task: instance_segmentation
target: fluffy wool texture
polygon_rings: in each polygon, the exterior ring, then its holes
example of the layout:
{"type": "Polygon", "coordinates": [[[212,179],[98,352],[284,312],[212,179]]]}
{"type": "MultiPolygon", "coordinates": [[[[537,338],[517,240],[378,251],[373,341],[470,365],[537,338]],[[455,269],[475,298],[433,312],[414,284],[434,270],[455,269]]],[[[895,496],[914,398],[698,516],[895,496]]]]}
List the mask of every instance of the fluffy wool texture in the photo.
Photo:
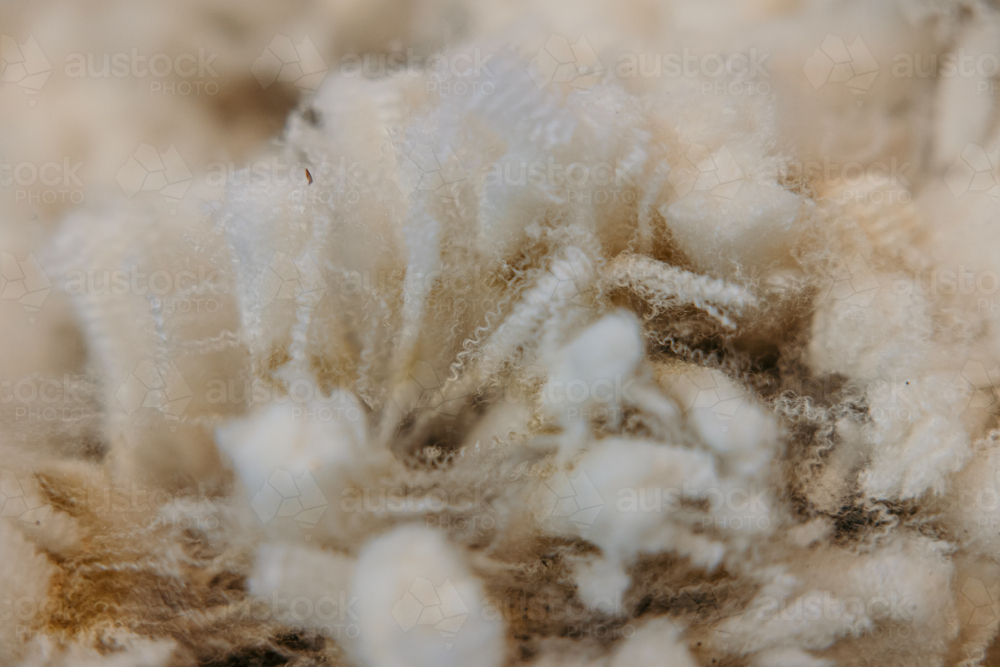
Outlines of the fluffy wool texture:
{"type": "MultiPolygon", "coordinates": [[[[220,79],[237,81],[227,112],[218,99],[171,99],[121,124],[131,92],[56,80],[38,107],[56,150],[87,160],[87,202],[35,210],[38,239],[25,233],[20,205],[3,202],[0,233],[17,259],[31,251],[52,292],[28,317],[17,298],[4,300],[3,404],[0,545],[0,663],[14,665],[357,665],[362,666],[638,665],[791,667],[1000,664],[1000,432],[998,428],[1000,217],[996,204],[998,121],[993,74],[906,76],[899,61],[945,62],[946,54],[988,55],[1000,46],[1000,11],[978,2],[757,2],[295,3],[266,10],[223,1],[160,5],[144,39],[171,53],[229,38],[243,65],[220,66],[220,79]],[[316,45],[329,65],[355,50],[380,55],[416,47],[420,65],[366,73],[335,65],[298,101],[277,141],[262,140],[289,105],[257,90],[248,66],[273,33],[307,27],[326,37],[316,45]],[[136,143],[167,135],[163,117],[180,116],[194,179],[180,199],[115,194],[110,143],[76,141],[58,114],[78,114],[77,128],[136,143]],[[765,53],[762,73],[670,75],[666,56],[765,53]],[[286,169],[282,177],[249,168],[212,181],[200,167],[222,151],[286,169]],[[153,292],[127,283],[138,272],[170,283],[153,292]],[[70,417],[41,419],[55,395],[70,417]]],[[[54,12],[26,11],[10,24],[45,35],[75,34],[54,12]]],[[[15,121],[0,129],[8,156],[32,150],[15,121]]],[[[25,122],[31,112],[5,88],[2,103],[25,122]]],[[[107,3],[113,22],[129,24],[129,3],[107,3]]],[[[18,288],[5,263],[5,290],[18,288]]]]}

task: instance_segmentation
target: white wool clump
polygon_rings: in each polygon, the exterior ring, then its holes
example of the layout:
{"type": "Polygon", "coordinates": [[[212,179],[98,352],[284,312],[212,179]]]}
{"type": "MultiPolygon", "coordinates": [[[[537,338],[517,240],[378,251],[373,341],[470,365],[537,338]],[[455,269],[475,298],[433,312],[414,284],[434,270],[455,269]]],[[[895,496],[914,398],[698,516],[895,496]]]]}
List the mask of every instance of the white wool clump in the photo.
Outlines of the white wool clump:
{"type": "Polygon", "coordinates": [[[826,281],[813,318],[810,345],[810,363],[817,372],[826,373],[838,372],[864,382],[870,382],[893,373],[905,372],[933,352],[928,345],[932,327],[924,298],[916,290],[899,289],[900,284],[889,276],[866,273],[864,260],[859,257],[858,264],[846,279],[835,273],[826,281]]]}
{"type": "Polygon", "coordinates": [[[909,280],[890,280],[887,276],[865,273],[865,261],[858,255],[849,271],[853,278],[833,285],[820,299],[812,325],[814,334],[810,343],[810,360],[816,371],[844,374],[862,388],[871,418],[862,429],[863,448],[869,460],[858,481],[864,497],[902,499],[915,498],[929,490],[939,494],[945,490],[948,476],[963,468],[972,453],[968,419],[962,414],[976,390],[952,370],[941,372],[947,363],[933,342],[928,300],[909,280]]]}
{"type": "Polygon", "coordinates": [[[264,543],[257,548],[253,571],[248,582],[250,594],[265,601],[271,618],[292,628],[303,627],[314,628],[346,640],[352,639],[359,619],[355,606],[357,601],[349,595],[356,560],[350,557],[311,547],[278,543],[264,543]]]}
{"type": "Polygon", "coordinates": [[[359,616],[358,658],[371,667],[387,667],[404,664],[429,667],[434,665],[490,667],[504,664],[504,623],[488,614],[481,584],[469,571],[460,553],[437,531],[406,525],[376,539],[360,553],[351,590],[358,599],[357,607],[359,616]]]}
{"type": "Polygon", "coordinates": [[[723,473],[754,478],[764,473],[774,453],[773,445],[776,434],[774,420],[761,410],[749,393],[719,370],[687,364],[659,366],[656,372],[658,382],[685,412],[688,423],[704,444],[716,453],[723,473]]]}
{"type": "MultiPolygon", "coordinates": [[[[291,382],[292,395],[284,401],[260,408],[256,413],[219,429],[217,439],[220,448],[230,456],[252,508],[262,516],[273,515],[276,507],[277,516],[294,516],[300,521],[315,524],[326,511],[327,499],[321,490],[335,491],[337,499],[348,483],[357,459],[364,457],[364,446],[367,441],[360,403],[347,392],[336,390],[330,397],[316,397],[300,402],[294,400],[296,381],[291,382]]],[[[310,384],[305,386],[311,391],[315,388],[310,384]]]]}
{"type": "Polygon", "coordinates": [[[628,391],[643,356],[643,343],[638,323],[632,314],[618,313],[606,316],[586,329],[558,353],[548,380],[541,390],[543,409],[554,414],[566,430],[560,444],[562,457],[569,458],[585,444],[588,417],[598,409],[609,414],[619,412],[628,398],[628,391]]]}
{"type": "MultiPolygon", "coordinates": [[[[703,499],[708,490],[718,488],[719,480],[715,472],[711,456],[706,453],[649,442],[618,440],[601,441],[580,461],[579,468],[605,501],[606,506],[586,532],[588,539],[599,545],[607,558],[620,563],[644,548],[656,551],[671,547],[674,530],[683,535],[693,532],[691,524],[701,521],[698,514],[678,507],[683,500],[703,499]],[[652,510],[642,505],[646,500],[653,502],[652,510]]],[[[682,539],[677,539],[676,548],[682,549],[700,565],[711,568],[718,564],[722,548],[702,539],[682,539]]]]}
{"type": "Polygon", "coordinates": [[[970,438],[960,417],[960,406],[968,400],[968,390],[962,386],[956,391],[954,375],[932,374],[919,379],[895,379],[891,381],[873,383],[867,392],[872,420],[864,430],[871,447],[871,462],[861,475],[861,489],[868,497],[905,499],[916,497],[931,488],[938,494],[944,491],[948,476],[962,469],[971,457],[970,438]]]}
{"type": "MultiPolygon", "coordinates": [[[[808,207],[804,199],[778,182],[782,164],[769,141],[775,131],[771,108],[762,97],[745,97],[736,101],[721,102],[712,96],[690,95],[693,82],[687,83],[681,78],[670,81],[675,90],[665,92],[665,97],[685,98],[684,113],[690,117],[677,128],[678,135],[670,148],[664,193],[666,201],[658,208],[670,232],[698,272],[718,277],[732,277],[749,265],[774,269],[773,265],[791,265],[789,253],[796,243],[796,226],[803,225],[808,207]]],[[[660,116],[657,120],[667,125],[666,117],[660,116]]]]}
{"type": "Polygon", "coordinates": [[[605,317],[586,329],[562,351],[551,382],[578,380],[591,387],[599,382],[605,382],[622,376],[627,377],[633,375],[643,355],[642,342],[639,327],[635,317],[628,313],[616,313],[605,317]],[[607,345],[613,341],[615,345],[607,345]]]}
{"type": "MultiPolygon", "coordinates": [[[[760,472],[759,465],[735,467],[725,459],[735,447],[717,447],[718,457],[711,452],[637,440],[609,439],[594,443],[571,471],[559,474],[573,490],[576,503],[590,509],[570,514],[558,505],[546,508],[552,523],[579,534],[600,547],[602,555],[586,561],[578,571],[577,582],[583,600],[596,607],[598,600],[616,599],[629,587],[630,579],[624,571],[638,554],[673,552],[710,571],[718,567],[725,555],[727,539],[737,548],[748,539],[770,533],[772,507],[776,506],[763,478],[752,475],[760,472]]],[[[750,451],[754,450],[753,437],[760,434],[751,431],[734,435],[733,440],[750,451]]],[[[768,420],[761,414],[759,424],[763,428],[768,420]]]]}
{"type": "Polygon", "coordinates": [[[665,662],[673,667],[694,667],[698,664],[692,657],[683,643],[679,640],[677,627],[667,619],[656,619],[645,624],[620,645],[612,657],[609,667],[628,667],[632,665],[641,665],[661,663],[665,662]]]}
{"type": "Polygon", "coordinates": [[[695,182],[689,186],[681,185],[682,192],[697,186],[705,191],[694,197],[683,197],[677,202],[663,205],[660,210],[674,235],[700,271],[727,278],[751,260],[756,263],[787,262],[788,247],[793,239],[792,229],[799,221],[803,204],[801,199],[776,183],[763,183],[751,188],[741,188],[744,178],[754,178],[753,174],[748,176],[739,168],[739,162],[754,165],[761,163],[761,155],[733,155],[725,145],[718,147],[697,147],[683,157],[694,167],[687,177],[695,182]],[[716,177],[722,183],[706,185],[697,182],[698,170],[709,171],[716,166],[716,177]],[[731,225],[733,209],[743,212],[739,225],[731,225]],[[731,197],[722,189],[728,187],[735,192],[731,197]],[[709,243],[701,241],[706,237],[713,240],[709,243]]]}

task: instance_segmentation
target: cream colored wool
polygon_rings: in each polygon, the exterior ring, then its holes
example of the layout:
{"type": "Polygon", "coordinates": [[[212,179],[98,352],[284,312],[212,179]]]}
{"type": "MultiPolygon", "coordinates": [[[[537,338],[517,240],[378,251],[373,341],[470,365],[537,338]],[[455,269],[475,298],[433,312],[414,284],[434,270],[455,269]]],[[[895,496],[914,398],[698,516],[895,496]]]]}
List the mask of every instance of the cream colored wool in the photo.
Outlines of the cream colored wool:
{"type": "MultiPolygon", "coordinates": [[[[47,105],[53,150],[88,157],[88,200],[78,207],[42,207],[37,239],[18,224],[25,208],[0,202],[0,239],[19,255],[36,252],[53,289],[31,328],[5,324],[2,380],[41,382],[72,376],[76,416],[69,424],[18,420],[15,407],[45,408],[44,394],[1,408],[2,521],[0,528],[0,663],[15,665],[537,665],[958,666],[1000,664],[1000,465],[997,289],[1000,233],[991,150],[1000,135],[990,77],[905,76],[892,69],[900,54],[926,61],[949,53],[997,51],[1000,12],[976,2],[422,2],[296,3],[268,9],[227,2],[163,5],[139,38],[171,54],[229,38],[219,25],[240,26],[219,71],[251,108],[234,125],[210,119],[216,101],[176,99],[107,131],[134,93],[53,79],[50,99],[78,109],[72,124],[47,105]],[[261,141],[280,106],[265,108],[250,70],[260,41],[309,28],[324,58],[414,48],[462,65],[462,74],[422,67],[367,78],[333,65],[315,91],[305,91],[276,142],[261,141]],[[223,151],[296,167],[287,179],[234,175],[220,188],[196,162],[190,191],[171,207],[113,193],[112,142],[168,135],[158,114],[193,119],[182,140],[208,162],[223,151]],[[638,57],[684,52],[764,54],[768,95],[719,94],[711,77],[644,74],[638,57]],[[808,79],[830,41],[865,44],[850,60],[867,82],[808,79]],[[93,289],[85,278],[119,272],[170,275],[168,294],[93,289]],[[171,308],[173,297],[210,299],[211,312],[171,308]],[[68,129],[112,137],[81,149],[68,129]],[[561,53],[573,63],[553,70],[545,53],[561,53]],[[851,162],[868,169],[860,184],[847,178],[851,162]],[[907,165],[899,177],[881,178],[888,164],[907,165]]],[[[75,35],[53,11],[19,12],[9,25],[46,35],[75,35]]],[[[0,127],[0,143],[15,156],[32,150],[31,141],[0,127]]],[[[30,117],[4,87],[0,103],[18,123],[30,117]]],[[[127,25],[136,8],[109,2],[111,21],[127,25]]],[[[25,317],[17,301],[0,300],[5,320],[25,317]]]]}

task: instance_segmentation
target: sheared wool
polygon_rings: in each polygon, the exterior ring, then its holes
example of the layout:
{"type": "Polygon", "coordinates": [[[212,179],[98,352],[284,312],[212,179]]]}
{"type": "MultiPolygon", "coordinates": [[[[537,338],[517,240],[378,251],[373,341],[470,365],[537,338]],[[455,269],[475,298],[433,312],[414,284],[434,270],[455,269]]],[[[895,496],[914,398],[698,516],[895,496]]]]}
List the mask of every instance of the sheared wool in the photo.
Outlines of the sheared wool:
{"type": "MultiPolygon", "coordinates": [[[[1000,12],[981,2],[510,2],[421,2],[290,3],[268,8],[221,1],[160,6],[140,37],[168,54],[230,40],[218,77],[234,83],[229,100],[169,99],[118,124],[135,93],[54,76],[44,114],[55,150],[87,160],[87,201],[39,208],[41,239],[24,232],[24,205],[0,202],[0,250],[36,254],[52,291],[31,325],[1,324],[3,378],[72,396],[72,420],[26,421],[14,410],[50,408],[43,390],[1,406],[0,663],[15,665],[608,665],[800,667],[986,665],[1000,662],[1000,488],[997,163],[994,76],[905,75],[900,63],[996,51],[1000,12]],[[114,193],[113,147],[168,136],[162,118],[191,119],[181,146],[201,157],[186,195],[168,204],[114,193]],[[250,66],[273,33],[307,31],[331,68],[305,91],[262,94],[250,66]],[[651,74],[649,58],[684,52],[763,55],[764,79],[651,74]],[[461,68],[420,66],[360,75],[344,66],[354,52],[382,55],[410,48],[461,68]],[[287,177],[261,176],[250,167],[214,183],[199,166],[222,153],[289,167],[287,177]],[[107,287],[115,273],[169,278],[165,292],[107,287]],[[767,94],[731,94],[735,84],[768,83],[767,94]],[[74,132],[110,132],[109,143],[75,141],[74,132]],[[288,112],[283,131],[267,142],[272,122],[288,112]],[[197,298],[212,309],[178,309],[197,298]]],[[[9,24],[46,36],[75,34],[59,16],[36,9],[9,24]]],[[[0,127],[4,156],[30,153],[32,141],[0,127]]],[[[18,123],[31,117],[5,90],[0,104],[18,123]]],[[[109,21],[129,25],[130,4],[111,2],[109,21]]],[[[17,301],[0,300],[5,318],[25,317],[17,301]]]]}

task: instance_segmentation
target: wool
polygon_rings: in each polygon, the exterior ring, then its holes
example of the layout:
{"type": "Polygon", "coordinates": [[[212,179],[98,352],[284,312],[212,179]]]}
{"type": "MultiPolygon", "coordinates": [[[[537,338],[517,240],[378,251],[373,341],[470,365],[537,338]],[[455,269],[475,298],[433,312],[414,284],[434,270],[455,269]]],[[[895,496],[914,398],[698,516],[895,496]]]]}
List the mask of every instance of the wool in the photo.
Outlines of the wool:
{"type": "MultiPolygon", "coordinates": [[[[18,257],[32,252],[51,289],[30,328],[1,323],[3,379],[21,383],[0,422],[0,662],[15,665],[519,665],[974,666],[996,663],[1000,569],[996,279],[996,118],[989,75],[907,75],[905,64],[994,49],[1000,13],[979,2],[511,3],[294,3],[266,8],[219,1],[163,7],[136,38],[173,55],[226,42],[217,77],[232,84],[226,99],[171,98],[154,105],[114,82],[74,81],[58,72],[44,92],[73,113],[39,108],[48,145],[87,162],[86,201],[40,207],[37,239],[18,225],[23,205],[0,202],[0,241],[18,257]],[[171,115],[191,124],[177,144],[191,166],[191,185],[170,201],[115,193],[114,147],[160,141],[171,115]],[[671,73],[669,57],[686,52],[763,58],[762,69],[722,75],[671,73]],[[257,44],[322,59],[330,71],[270,72],[257,44]],[[418,63],[358,72],[354,57],[408,49],[418,63]],[[223,153],[282,169],[234,168],[215,180],[204,166],[223,153]],[[72,420],[25,420],[14,409],[43,410],[59,400],[72,406],[72,420]]],[[[44,35],[77,35],[53,14],[33,9],[8,24],[44,35]]],[[[0,129],[0,146],[14,159],[44,146],[0,129]]],[[[31,117],[3,91],[0,104],[17,126],[31,117]]],[[[136,10],[108,2],[108,21],[127,26],[136,10]]],[[[23,303],[3,297],[4,318],[26,317],[23,303]]],[[[5,258],[3,295],[21,282],[5,258]]]]}

